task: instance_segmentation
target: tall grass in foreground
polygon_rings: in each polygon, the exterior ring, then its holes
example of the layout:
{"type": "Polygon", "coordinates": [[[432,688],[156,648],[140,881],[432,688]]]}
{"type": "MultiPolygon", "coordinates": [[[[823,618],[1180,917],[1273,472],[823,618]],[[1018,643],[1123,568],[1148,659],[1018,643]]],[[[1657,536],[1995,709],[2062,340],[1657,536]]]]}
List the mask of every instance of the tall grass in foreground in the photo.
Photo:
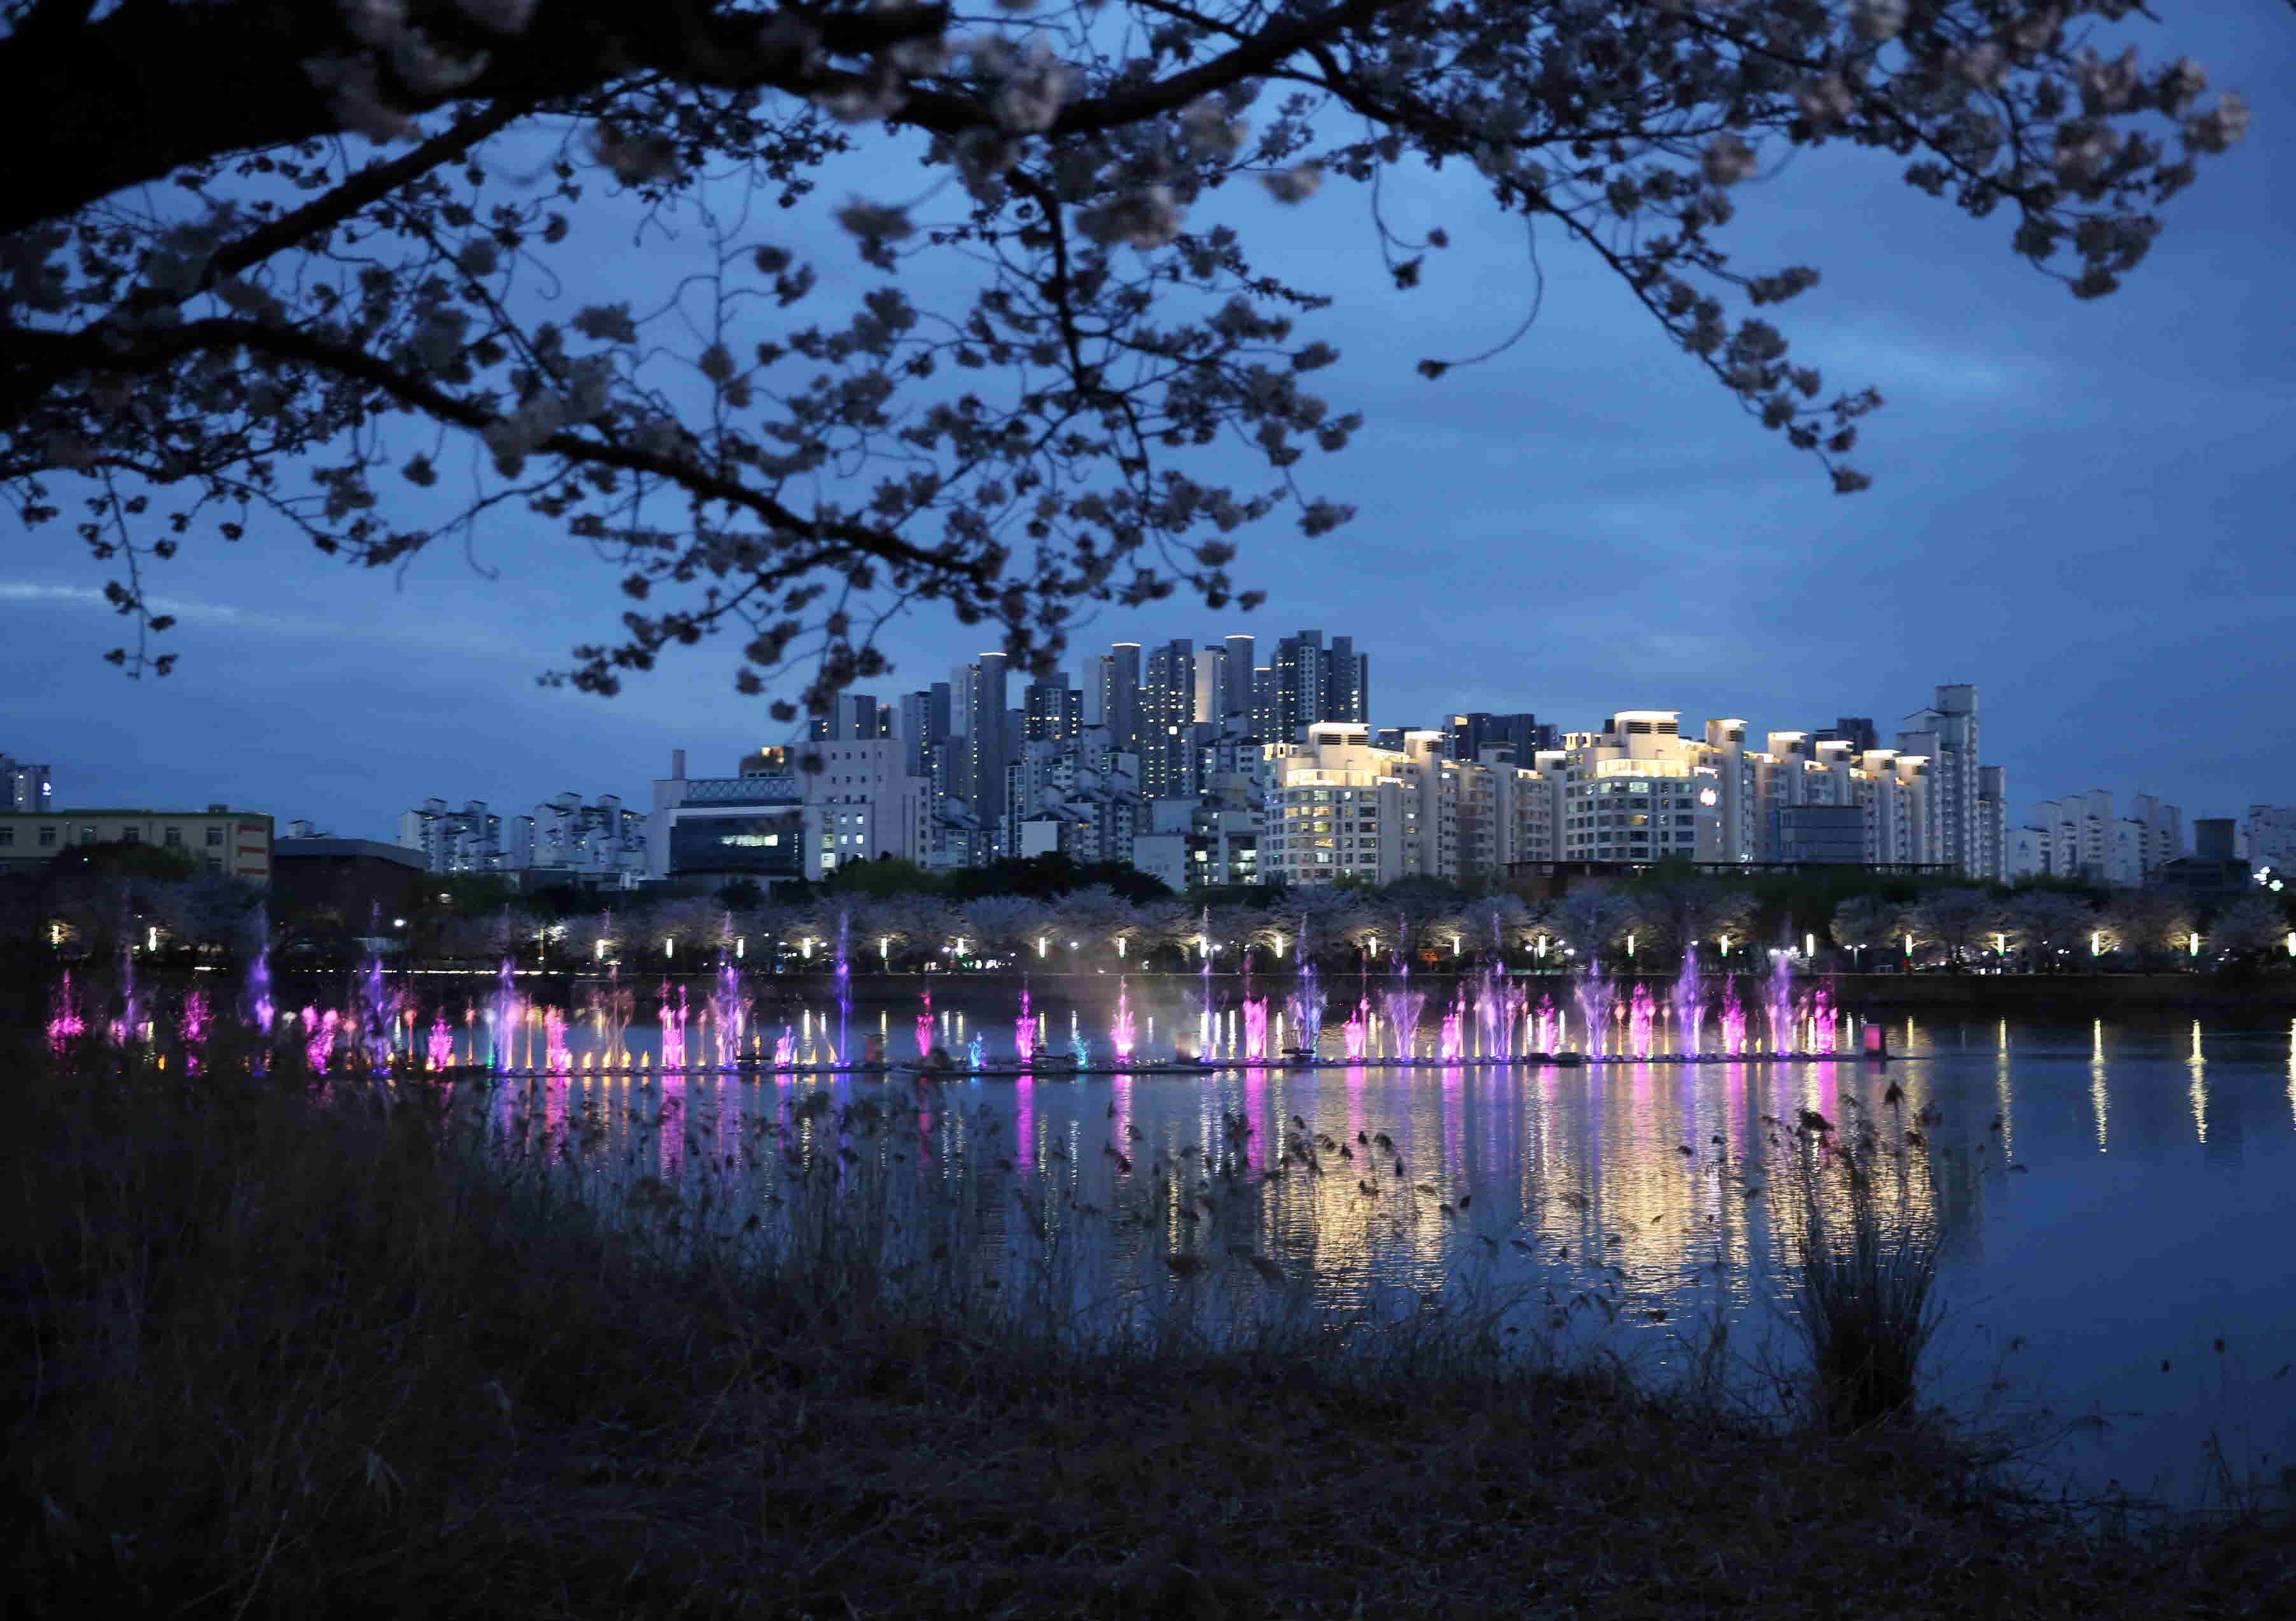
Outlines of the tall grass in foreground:
{"type": "Polygon", "coordinates": [[[1787,1163],[1801,1219],[1793,1242],[1795,1322],[1809,1353],[1808,1380],[1814,1419],[1831,1432],[1848,1433],[1909,1416],[1916,1403],[1923,1360],[1939,1328],[1942,1315],[1936,1296],[1939,1238],[1933,1213],[1919,1196],[1931,1184],[1923,1132],[1896,1119],[1890,1140],[1861,1112],[1846,1115],[1843,1131],[1805,1110],[1787,1163]]]}
{"type": "MultiPolygon", "coordinates": [[[[554,1120],[538,1090],[424,1080],[350,1081],[251,1068],[212,1048],[201,1074],[94,1049],[58,1063],[35,1049],[18,1059],[0,1203],[0,1294],[11,1378],[0,1403],[0,1500],[26,1536],[14,1558],[37,1609],[81,1614],[98,1603],[194,1613],[318,1613],[344,1591],[423,1592],[472,1616],[517,1611],[595,1581],[601,1614],[636,1568],[658,1568],[713,1459],[772,1477],[776,1436],[829,1403],[1043,1399],[1137,1374],[1142,1385],[1275,1375],[1330,1386],[1491,1380],[1506,1374],[1505,1303],[1463,1297],[1404,1312],[1326,1312],[1257,1245],[1259,1194],[1248,1177],[1192,1160],[1098,1207],[1014,1170],[988,1122],[895,1088],[840,1105],[816,1092],[762,1115],[693,1118],[656,1090],[554,1120]]],[[[774,1538],[802,1540],[836,1505],[794,1481],[764,1510],[774,1538]]]]}

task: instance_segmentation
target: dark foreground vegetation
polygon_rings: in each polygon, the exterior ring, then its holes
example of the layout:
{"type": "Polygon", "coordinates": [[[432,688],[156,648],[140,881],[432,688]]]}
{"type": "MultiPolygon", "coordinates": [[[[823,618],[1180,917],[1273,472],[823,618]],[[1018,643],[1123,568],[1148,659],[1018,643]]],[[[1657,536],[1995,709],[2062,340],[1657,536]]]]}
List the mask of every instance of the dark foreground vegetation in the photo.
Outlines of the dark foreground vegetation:
{"type": "Polygon", "coordinates": [[[0,1242],[10,1371],[4,1481],[12,1614],[244,1616],[1782,1617],[2283,1617],[2296,1613],[2296,1542],[2259,1510],[2170,1533],[2088,1533],[1995,1482],[1968,1437],[1901,1413],[1837,1433],[1763,1425],[1682,1392],[1660,1397],[1618,1370],[1505,1359],[1490,1318],[1435,1314],[1388,1333],[1261,1332],[1216,1344],[1174,1316],[1086,1354],[980,1283],[896,1288],[865,1180],[808,1212],[798,1175],[779,1251],[767,1261],[658,1188],[614,1213],[471,1152],[436,1090],[382,1107],[367,1086],[250,1080],[217,1052],[203,1076],[31,1050],[16,1060],[0,1242]]]}

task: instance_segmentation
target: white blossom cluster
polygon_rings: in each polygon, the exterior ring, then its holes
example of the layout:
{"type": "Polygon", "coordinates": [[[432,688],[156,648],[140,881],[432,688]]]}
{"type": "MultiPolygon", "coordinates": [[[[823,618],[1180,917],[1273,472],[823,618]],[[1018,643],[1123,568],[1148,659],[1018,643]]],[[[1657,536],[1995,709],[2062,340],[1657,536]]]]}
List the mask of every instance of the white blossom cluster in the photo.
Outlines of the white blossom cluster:
{"type": "MultiPolygon", "coordinates": [[[[357,48],[313,55],[302,64],[312,83],[326,93],[340,126],[379,144],[414,136],[417,127],[382,82],[385,70],[410,94],[425,98],[450,93],[469,85],[487,70],[490,54],[483,50],[460,56],[442,48],[426,29],[407,19],[404,0],[337,0],[348,44],[357,48]]],[[[530,18],[535,0],[457,0],[457,10],[486,30],[507,37],[523,33],[530,18]]]]}

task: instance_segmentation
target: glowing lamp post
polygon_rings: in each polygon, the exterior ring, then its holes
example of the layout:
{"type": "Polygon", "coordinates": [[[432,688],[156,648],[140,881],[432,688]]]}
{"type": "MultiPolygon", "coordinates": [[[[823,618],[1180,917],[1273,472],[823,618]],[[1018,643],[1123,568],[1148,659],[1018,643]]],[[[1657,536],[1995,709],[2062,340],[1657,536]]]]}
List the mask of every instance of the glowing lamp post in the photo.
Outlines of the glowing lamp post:
{"type": "Polygon", "coordinates": [[[1630,932],[1627,934],[1625,943],[1626,954],[1630,960],[1636,956],[1636,934],[1630,932]]]}
{"type": "Polygon", "coordinates": [[[1547,954],[1548,936],[1542,934],[1537,937],[1536,949],[1536,956],[1543,962],[1547,954]]]}
{"type": "Polygon", "coordinates": [[[745,937],[737,937],[735,942],[735,955],[737,959],[742,959],[745,954],[745,937]]]}
{"type": "Polygon", "coordinates": [[[1815,960],[1815,942],[1814,933],[1806,933],[1804,955],[1807,959],[1815,960]]]}
{"type": "Polygon", "coordinates": [[[955,955],[961,961],[964,958],[966,950],[966,937],[956,937],[955,943],[955,955]]]}
{"type": "Polygon", "coordinates": [[[594,941],[594,960],[603,963],[606,956],[608,942],[603,936],[594,941]]]}
{"type": "Polygon", "coordinates": [[[2202,937],[2196,931],[2188,935],[2188,954],[2196,959],[2201,945],[2202,937]]]}
{"type": "Polygon", "coordinates": [[[1275,955],[1280,961],[1283,957],[1285,946],[1285,938],[1280,933],[1273,936],[1275,955]]]}
{"type": "Polygon", "coordinates": [[[881,936],[880,942],[881,961],[888,971],[890,969],[890,936],[881,936]]]}
{"type": "Polygon", "coordinates": [[[1128,937],[1119,934],[1115,941],[1116,954],[1120,961],[1125,959],[1127,952],[1128,937]]]}
{"type": "Polygon", "coordinates": [[[664,942],[664,950],[666,961],[671,959],[674,954],[674,937],[665,937],[664,942]]]}
{"type": "Polygon", "coordinates": [[[1047,954],[1048,949],[1048,938],[1040,934],[1036,941],[1037,949],[1041,961],[1047,954]]]}
{"type": "Polygon", "coordinates": [[[1462,954],[1462,935],[1455,931],[1452,936],[1453,954],[1456,959],[1462,954]]]}
{"type": "Polygon", "coordinates": [[[2286,937],[2285,945],[2288,955],[2292,959],[2296,959],[2296,932],[2291,932],[2286,937]]]}
{"type": "Polygon", "coordinates": [[[809,961],[813,954],[814,940],[810,937],[805,937],[800,942],[802,960],[809,961]]]}
{"type": "Polygon", "coordinates": [[[2091,950],[2093,959],[2101,955],[2102,944],[2102,932],[2092,932],[2091,942],[2091,950]]]}

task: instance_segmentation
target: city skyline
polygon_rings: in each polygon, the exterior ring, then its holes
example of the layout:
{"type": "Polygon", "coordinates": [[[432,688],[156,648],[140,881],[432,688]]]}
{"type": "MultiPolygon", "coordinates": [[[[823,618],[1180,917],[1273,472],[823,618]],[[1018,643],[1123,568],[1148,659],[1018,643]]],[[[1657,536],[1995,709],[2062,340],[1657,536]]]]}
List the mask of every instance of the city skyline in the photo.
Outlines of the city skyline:
{"type": "MultiPolygon", "coordinates": [[[[575,794],[576,797],[610,795],[633,806],[644,803],[644,785],[659,778],[671,753],[705,761],[721,759],[710,745],[695,740],[709,735],[709,728],[697,728],[692,732],[662,736],[659,753],[651,760],[634,756],[618,769],[596,762],[569,768],[558,786],[530,794],[473,792],[461,779],[447,784],[426,779],[406,786],[372,785],[381,797],[348,802],[365,820],[332,819],[299,803],[258,802],[242,794],[233,807],[272,814],[283,828],[291,821],[311,823],[316,830],[332,835],[390,842],[398,838],[410,805],[431,799],[456,807],[476,801],[505,814],[519,815],[575,794]],[[448,791],[442,796],[432,791],[443,785],[448,791]]],[[[2011,830],[2046,823],[2058,802],[2072,802],[2101,793],[2108,799],[2161,800],[2181,808],[2187,820],[2210,817],[2243,819],[2252,806],[2280,803],[2289,795],[2265,783],[2234,802],[2194,803],[2159,789],[2152,780],[2114,783],[2098,780],[2077,789],[2062,773],[2028,786],[1999,756],[2000,707],[1989,702],[1985,757],[1988,768],[2009,770],[2005,819],[2011,830]]],[[[0,757],[13,753],[18,763],[38,760],[62,779],[53,802],[58,809],[104,806],[161,808],[227,801],[223,797],[164,791],[166,786],[128,769],[91,762],[93,769],[83,773],[78,763],[20,742],[12,749],[0,747],[0,757]],[[146,784],[148,791],[102,798],[91,797],[85,784],[111,780],[146,784]]],[[[1719,708],[1704,712],[1678,704],[1665,712],[1687,717],[1685,728],[1731,720],[1742,722],[1755,743],[1772,733],[1808,733],[1814,740],[1841,736],[1838,727],[1869,723],[1881,738],[1895,738],[1906,729],[1918,729],[1927,711],[1918,706],[1895,718],[1887,704],[1868,702],[1869,716],[1817,713],[1753,718],[1719,708]]],[[[910,704],[916,693],[880,683],[850,691],[843,704],[849,716],[856,708],[873,711],[885,735],[914,742],[910,704]]],[[[1053,685],[1066,684],[1086,724],[1103,724],[1103,695],[1092,691],[1095,666],[1107,662],[1106,653],[1087,649],[1070,661],[1083,671],[1063,670],[1052,678],[1053,685]]],[[[1431,714],[1392,715],[1375,710],[1368,719],[1374,735],[1407,729],[1446,730],[1455,719],[1476,712],[1447,707],[1431,714]]],[[[1592,716],[1573,717],[1546,707],[1498,710],[1499,720],[1535,712],[1548,728],[1569,732],[1600,728],[1607,717],[1630,712],[1614,701],[1592,716]]],[[[1008,670],[1005,673],[1006,717],[1021,716],[1026,726],[1030,679],[1008,670]]],[[[787,746],[793,756],[801,754],[834,720],[800,724],[781,741],[764,744],[766,747],[787,746]]],[[[979,668],[978,660],[948,671],[952,713],[964,713],[963,679],[968,668],[979,668]]],[[[977,766],[960,762],[950,793],[964,799],[977,766]]],[[[960,720],[955,743],[958,762],[969,761],[971,728],[960,720]]],[[[1254,638],[1249,634],[1195,643],[1210,653],[1254,638]]],[[[757,745],[734,745],[722,758],[726,761],[751,754],[757,745]]],[[[1278,642],[1289,646],[1292,636],[1259,638],[1272,657],[1278,642]]],[[[1359,655],[1365,664],[1382,649],[1365,648],[1359,655]]],[[[1178,637],[1158,646],[1172,646],[1193,639],[1178,637]]],[[[1117,643],[1111,646],[1143,651],[1136,644],[1117,643]]],[[[1354,638],[1338,632],[1335,640],[1345,646],[1354,638]]],[[[2061,746],[2050,753],[2061,763],[2065,754],[2061,746]]],[[[1152,673],[1144,662],[1140,678],[1146,682],[1152,673]]],[[[1159,785],[1143,783],[1151,798],[1159,785]]],[[[1013,751],[1008,742],[1003,761],[1009,764],[1013,751]]],[[[1867,738],[1861,746],[1873,747],[1877,738],[1867,738]]],[[[695,774],[713,775],[706,766],[695,774]]]]}
{"type": "MultiPolygon", "coordinates": [[[[1446,174],[1398,206],[1398,231],[1448,230],[1416,293],[1397,293],[1373,243],[1360,194],[1335,180],[1308,207],[1286,210],[1226,193],[1204,213],[1246,227],[1269,271],[1334,294],[1357,318],[1302,317],[1300,337],[1328,336],[1341,351],[1317,387],[1367,422],[1347,453],[1307,463],[1314,485],[1360,509],[1355,523],[1311,540],[1279,517],[1241,531],[1238,583],[1270,592],[1257,613],[1215,613],[1177,598],[1078,625],[1066,670],[1106,644],[1338,627],[1380,656],[1376,717],[1434,725],[1448,712],[1524,710],[1580,726],[1621,701],[1804,727],[1850,712],[1895,724],[1898,697],[1948,679],[1984,689],[2017,807],[2096,787],[2179,802],[2191,816],[2290,799],[2280,632],[2296,581],[2285,539],[2286,435],[2271,424],[2296,416],[2296,327],[2276,293],[2296,234],[2273,180],[2279,133],[2296,119],[2296,22],[2281,4],[2172,8],[2147,40],[2188,52],[2254,108],[2255,134],[2165,206],[2166,231],[2120,292],[2085,303],[2015,259],[2001,220],[1970,221],[1907,193],[1853,152],[1793,152],[1792,186],[1757,178],[1734,191],[1742,265],[1811,262],[1826,278],[1779,317],[1800,356],[1886,396],[1858,450],[1876,485],[1845,499],[1659,340],[1628,298],[1566,254],[1543,258],[1543,319],[1502,357],[1428,381],[1416,362],[1480,351],[1521,320],[1530,292],[1519,227],[1477,215],[1465,178],[1446,174]]],[[[100,662],[122,629],[101,597],[105,571],[58,527],[30,532],[0,518],[0,679],[19,699],[4,747],[55,763],[69,793],[94,802],[250,800],[353,834],[384,837],[403,800],[437,791],[528,805],[565,790],[636,792],[673,745],[715,758],[803,736],[732,692],[730,648],[678,650],[611,702],[532,685],[618,611],[611,575],[562,564],[563,542],[509,517],[390,576],[348,570],[260,527],[236,547],[199,537],[149,583],[180,623],[164,638],[183,661],[165,681],[128,682],[100,662]]],[[[894,625],[882,693],[914,690],[992,646],[994,638],[927,611],[894,625]]],[[[821,208],[788,215],[790,242],[847,281],[866,276],[821,208]]],[[[906,158],[883,152],[829,165],[822,194],[873,193],[906,158]]],[[[668,249],[632,270],[633,292],[678,269],[668,249]]]]}

